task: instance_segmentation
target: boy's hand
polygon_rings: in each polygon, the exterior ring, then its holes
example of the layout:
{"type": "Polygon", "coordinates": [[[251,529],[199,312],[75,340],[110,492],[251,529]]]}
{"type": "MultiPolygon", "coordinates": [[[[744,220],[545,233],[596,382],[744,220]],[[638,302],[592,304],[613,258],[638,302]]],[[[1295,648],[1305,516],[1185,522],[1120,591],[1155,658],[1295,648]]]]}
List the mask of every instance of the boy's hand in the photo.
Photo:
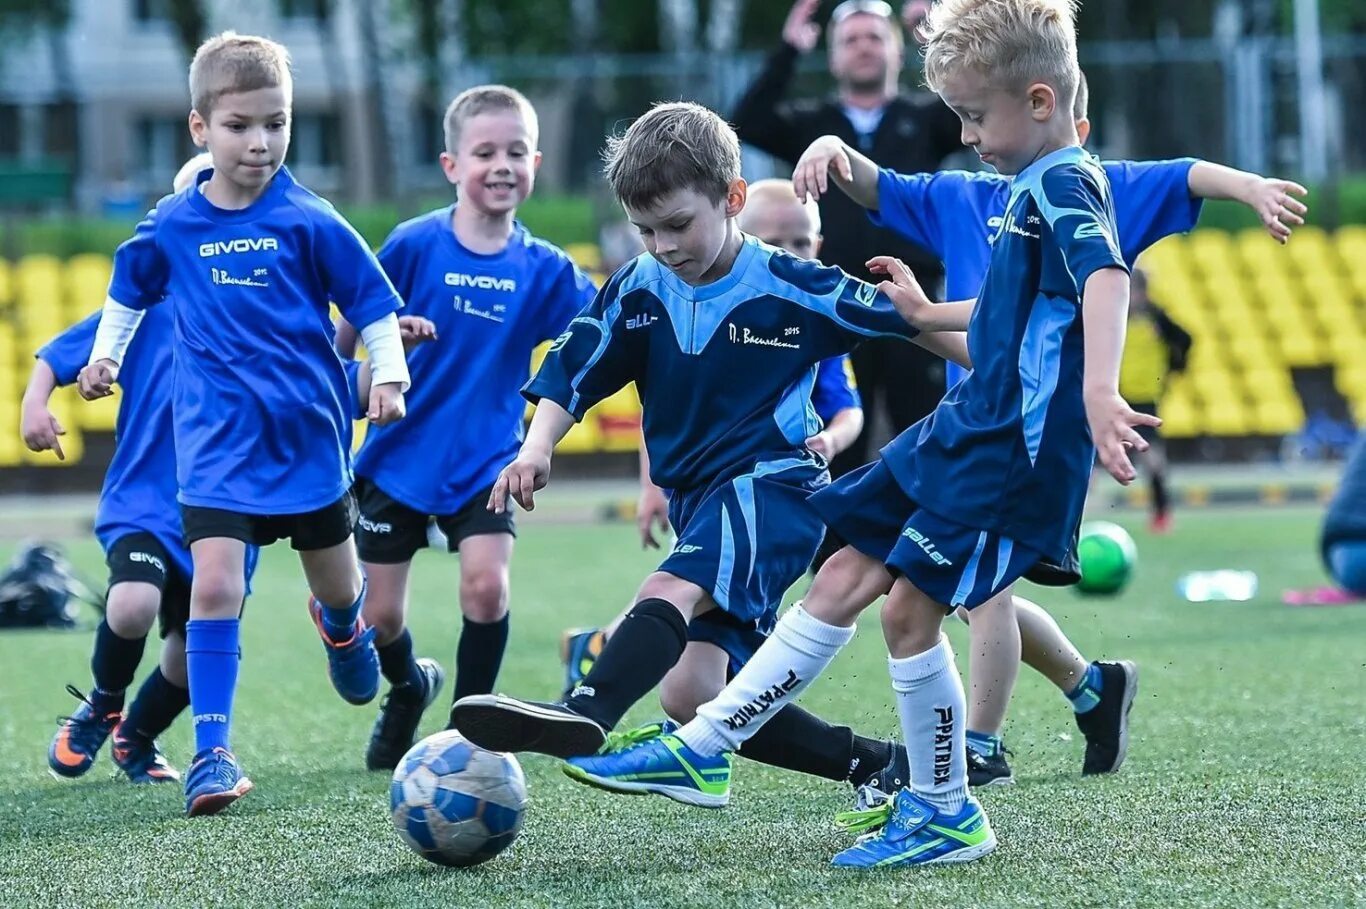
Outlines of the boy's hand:
{"type": "Polygon", "coordinates": [[[430,320],[419,316],[401,316],[398,320],[401,339],[405,352],[410,351],[418,345],[437,339],[436,325],[430,320]]]}
{"type": "Polygon", "coordinates": [[[808,197],[817,200],[828,191],[828,175],[833,168],[845,181],[852,182],[853,176],[851,163],[843,141],[836,136],[828,135],[816,139],[802,155],[794,168],[792,179],[793,188],[798,198],[804,203],[808,197]]]}
{"type": "Polygon", "coordinates": [[[672,531],[668,518],[668,501],[662,490],[652,483],[643,483],[638,501],[636,520],[641,537],[642,549],[660,549],[664,535],[672,531]],[[661,539],[656,539],[653,531],[657,525],[661,539]]]}
{"type": "Polygon", "coordinates": [[[1307,196],[1308,189],[1292,181],[1270,178],[1257,178],[1252,184],[1244,200],[1246,204],[1254,210],[1272,237],[1284,245],[1291,236],[1292,226],[1300,226],[1305,223],[1304,216],[1308,210],[1306,205],[1293,196],[1307,196]]]}
{"type": "Polygon", "coordinates": [[[930,325],[931,313],[936,305],[926,295],[907,266],[900,259],[889,256],[877,256],[867,262],[867,267],[874,275],[887,275],[889,279],[879,282],[877,289],[891,299],[896,309],[909,324],[923,331],[936,330],[930,325]]]}
{"type": "Polygon", "coordinates": [[[828,460],[833,457],[833,443],[828,431],[823,430],[806,439],[804,444],[810,450],[819,454],[828,460]]]}
{"type": "Polygon", "coordinates": [[[1149,445],[1133,428],[1139,426],[1159,427],[1162,421],[1156,416],[1138,413],[1131,408],[1116,391],[1085,395],[1085,407],[1093,441],[1102,465],[1121,485],[1128,485],[1137,475],[1127,452],[1131,448],[1140,452],[1148,450],[1149,445]]]}
{"type": "Polygon", "coordinates": [[[528,449],[524,447],[515,460],[501,471],[492,489],[487,507],[489,511],[500,514],[507,510],[507,499],[510,494],[525,511],[534,511],[534,492],[545,487],[549,478],[551,458],[549,453],[528,449]]]}
{"type": "Polygon", "coordinates": [[[821,29],[812,20],[820,4],[820,0],[796,0],[785,21],[782,32],[782,40],[802,54],[807,53],[814,49],[819,40],[821,29]]]}
{"type": "Polygon", "coordinates": [[[367,418],[373,425],[382,426],[392,424],[403,418],[406,412],[405,402],[400,383],[386,383],[371,386],[367,418]]]}
{"type": "Polygon", "coordinates": [[[65,430],[46,405],[24,406],[21,418],[21,433],[27,447],[34,452],[53,450],[60,460],[65,460],[59,437],[65,434],[65,430]]]}
{"type": "Polygon", "coordinates": [[[113,394],[112,386],[117,379],[119,366],[111,360],[103,359],[87,365],[78,374],[78,391],[84,400],[93,400],[113,394]]]}

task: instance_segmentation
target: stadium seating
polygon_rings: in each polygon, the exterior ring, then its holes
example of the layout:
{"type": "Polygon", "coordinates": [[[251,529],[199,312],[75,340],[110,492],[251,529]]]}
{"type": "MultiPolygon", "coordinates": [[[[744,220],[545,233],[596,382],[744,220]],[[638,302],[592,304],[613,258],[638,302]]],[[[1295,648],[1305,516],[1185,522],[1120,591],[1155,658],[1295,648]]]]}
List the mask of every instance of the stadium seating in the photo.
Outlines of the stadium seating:
{"type": "MultiPolygon", "coordinates": [[[[1153,297],[1196,339],[1187,372],[1170,378],[1162,406],[1165,434],[1173,438],[1292,434],[1302,427],[1306,417],[1290,376],[1294,367],[1332,367],[1336,386],[1350,404],[1359,422],[1366,422],[1366,225],[1352,225],[1328,232],[1316,227],[1299,228],[1293,241],[1283,248],[1258,228],[1235,233],[1205,230],[1166,239],[1146,253],[1140,263],[1149,271],[1153,297]]],[[[34,351],[50,337],[97,308],[103,300],[111,269],[109,256],[86,254],[64,261],[40,254],[0,263],[0,426],[0,467],[19,464],[70,465],[81,458],[83,432],[111,432],[117,412],[118,396],[93,403],[80,402],[69,389],[54,397],[54,411],[67,429],[65,462],[28,453],[17,436],[20,400],[34,351]]],[[[640,402],[632,386],[600,403],[570,432],[562,447],[565,452],[631,451],[639,444],[640,402]]],[[[571,244],[567,250],[586,271],[600,271],[601,254],[594,244],[571,244]]],[[[544,355],[544,346],[533,355],[533,369],[544,355]]],[[[364,437],[364,426],[357,426],[356,443],[364,437]]]]}

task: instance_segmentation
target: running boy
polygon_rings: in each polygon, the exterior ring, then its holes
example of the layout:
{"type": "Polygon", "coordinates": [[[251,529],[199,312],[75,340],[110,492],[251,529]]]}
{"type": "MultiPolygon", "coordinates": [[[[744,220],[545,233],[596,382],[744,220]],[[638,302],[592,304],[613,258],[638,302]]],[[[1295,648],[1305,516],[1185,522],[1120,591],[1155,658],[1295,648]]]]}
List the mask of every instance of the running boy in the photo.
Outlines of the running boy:
{"type": "Polygon", "coordinates": [[[369,418],[380,425],[401,418],[407,376],[396,313],[402,303],[365,243],[330,205],[297,184],[282,165],[289,141],[292,82],[286,49],[268,39],[225,33],[202,43],[190,67],[191,135],[213,158],[213,169],[188,190],[163,199],[116,255],[114,273],[91,357],[79,380],[83,396],[107,396],[143,311],[170,294],[176,298],[173,398],[179,500],[194,572],[185,646],[197,752],[186,779],[187,814],[218,813],[252,788],[229,749],[229,727],[238,671],[239,621],[246,549],[287,538],[299,554],[313,597],[309,606],[324,642],[332,683],[347,701],[363,705],[377,694],[379,670],[372,634],[360,619],[365,583],[354,551],[347,379],[332,342],[329,300],[361,331],[373,365],[369,418]]]}
{"type": "Polygon", "coordinates": [[[1080,147],[1071,112],[1078,79],[1073,5],[1065,0],[948,0],[933,7],[927,28],[926,77],[963,122],[963,141],[1014,181],[982,289],[975,303],[932,305],[899,261],[874,260],[892,280],[879,285],[922,325],[968,330],[974,370],[951,390],[932,415],[894,440],[876,461],[813,497],[811,504],[849,544],[822,567],[804,603],[786,612],[777,630],[722,694],[679,731],[619,753],[570,760],[583,779],[610,787],[616,778],[639,779],[674,768],[710,768],[818,676],[852,635],[856,617],[885,592],[882,622],[910,765],[911,785],[878,811],[886,825],[836,857],[835,865],[858,867],[969,861],[991,852],[997,841],[985,814],[967,789],[964,731],[965,697],[941,623],[949,611],[1010,601],[1013,582],[1042,559],[1061,561],[1071,543],[1095,453],[1115,478],[1127,484],[1135,475],[1126,450],[1146,446],[1133,427],[1157,422],[1131,410],[1116,391],[1129,285],[1104,172],[1080,147]]]}
{"type": "MultiPolygon", "coordinates": [[[[657,685],[705,625],[713,640],[752,641],[771,630],[782,594],[806,571],[824,530],[805,498],[828,482],[824,461],[805,447],[817,424],[809,400],[816,364],[876,335],[913,338],[942,355],[946,345],[919,337],[886,296],[840,271],[787,255],[741,233],[735,221],[747,201],[736,135],[717,115],[692,103],[657,105],[608,146],[606,175],[649,251],[615,273],[594,304],[560,336],[526,393],[539,404],[520,453],[496,481],[488,507],[501,512],[509,494],[528,510],[548,478],[552,447],[589,406],[634,379],[639,389],[653,481],[669,491],[670,522],[678,534],[673,551],[640,588],[636,602],[588,674],[564,704],[541,704],[493,695],[467,697],[453,706],[452,721],[478,745],[504,751],[534,750],[564,757],[595,753],[628,708],[657,685]]],[[[697,804],[724,805],[729,758],[706,771],[707,783],[691,795],[697,804]]],[[[724,683],[725,661],[711,669],[724,683]]]]}
{"type": "Polygon", "coordinates": [[[485,508],[494,479],[520,446],[525,403],[520,394],[534,347],[559,335],[596,292],[591,282],[559,248],[534,237],[515,220],[517,207],[531,194],[540,160],[536,111],[522,94],[502,85],[471,87],[453,100],[444,116],[446,150],[439,158],[447,179],[457,187],[459,202],[398,225],[380,250],[378,259],[406,302],[406,310],[433,320],[439,340],[411,354],[410,365],[416,384],[402,423],[370,429],[355,460],[360,517],[356,540],[369,585],[363,618],[375,630],[382,672],[393,686],[384,700],[366,752],[367,768],[391,770],[411,746],[424,708],[437,696],[444,675],[438,661],[413,658],[413,642],[405,625],[408,579],[414,553],[427,545],[427,522],[432,515],[460,560],[459,604],[465,618],[456,657],[454,699],[492,691],[508,639],[509,564],[516,532],[512,512],[492,513],[485,508]]]}

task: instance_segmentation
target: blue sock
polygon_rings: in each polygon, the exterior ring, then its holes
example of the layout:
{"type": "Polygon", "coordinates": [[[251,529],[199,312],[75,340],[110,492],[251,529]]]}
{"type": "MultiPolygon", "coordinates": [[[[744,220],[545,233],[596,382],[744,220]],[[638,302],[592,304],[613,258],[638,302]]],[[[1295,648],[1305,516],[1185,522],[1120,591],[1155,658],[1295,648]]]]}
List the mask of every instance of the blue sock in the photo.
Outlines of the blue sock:
{"type": "Polygon", "coordinates": [[[186,653],[191,709],[195,737],[196,755],[218,746],[230,751],[229,741],[230,721],[240,659],[239,640],[240,620],[234,618],[217,620],[190,620],[186,627],[186,653]]]}
{"type": "Polygon", "coordinates": [[[1088,712],[1099,703],[1102,686],[1102,678],[1099,666],[1092,662],[1083,677],[1076,687],[1070,692],[1066,696],[1071,703],[1075,712],[1079,714],[1088,712]]]}
{"type": "Polygon", "coordinates": [[[1003,746],[1002,738],[998,736],[975,732],[971,730],[966,730],[966,747],[984,758],[991,758],[1001,753],[1003,746]]]}
{"type": "Polygon", "coordinates": [[[367,580],[363,577],[360,593],[356,600],[348,607],[337,608],[317,600],[321,608],[321,623],[328,638],[335,643],[349,640],[353,635],[356,622],[361,612],[367,589],[367,580]]]}

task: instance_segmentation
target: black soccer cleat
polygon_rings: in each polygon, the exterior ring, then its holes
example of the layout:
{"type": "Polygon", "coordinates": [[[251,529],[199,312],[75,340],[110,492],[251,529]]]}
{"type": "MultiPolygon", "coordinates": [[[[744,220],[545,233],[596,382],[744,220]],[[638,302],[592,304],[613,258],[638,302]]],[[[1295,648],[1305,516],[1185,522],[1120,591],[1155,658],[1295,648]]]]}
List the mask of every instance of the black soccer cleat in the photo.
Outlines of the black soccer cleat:
{"type": "Polygon", "coordinates": [[[450,711],[450,726],[476,745],[487,750],[501,752],[536,752],[564,759],[593,755],[606,743],[606,731],[594,721],[575,712],[564,705],[522,700],[502,695],[488,694],[468,696],[456,702],[450,711]]]}
{"type": "Polygon", "coordinates": [[[1014,783],[1014,777],[1005,756],[1009,753],[1005,748],[989,758],[968,747],[967,752],[967,764],[968,786],[978,788],[995,785],[1006,785],[1014,783]]]}
{"type": "Polygon", "coordinates": [[[870,810],[892,799],[898,791],[910,785],[909,759],[906,749],[900,742],[893,742],[893,753],[887,764],[870,777],[856,789],[855,804],[855,811],[870,810]]]}
{"type": "Polygon", "coordinates": [[[420,658],[416,662],[423,676],[425,688],[420,698],[397,696],[392,688],[382,701],[379,714],[373,727],[365,759],[368,770],[393,770],[412,747],[421,718],[426,708],[434,702],[444,684],[445,673],[438,661],[428,658],[420,658]]]}
{"type": "Polygon", "coordinates": [[[1102,680],[1099,703],[1089,711],[1075,714],[1076,723],[1086,740],[1083,775],[1110,773],[1119,770],[1127,756],[1128,738],[1128,718],[1138,686],[1138,666],[1130,661],[1107,662],[1097,661],[1092,664],[1098,667],[1102,680]]]}

